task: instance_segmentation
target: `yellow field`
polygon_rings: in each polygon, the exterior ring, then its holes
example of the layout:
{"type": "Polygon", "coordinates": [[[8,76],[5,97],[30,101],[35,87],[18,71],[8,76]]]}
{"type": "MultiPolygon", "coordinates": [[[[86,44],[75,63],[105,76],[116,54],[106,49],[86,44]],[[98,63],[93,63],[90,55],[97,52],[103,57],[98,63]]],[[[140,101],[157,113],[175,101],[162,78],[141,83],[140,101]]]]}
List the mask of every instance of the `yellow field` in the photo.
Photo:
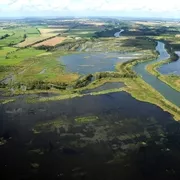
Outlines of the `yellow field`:
{"type": "Polygon", "coordinates": [[[180,37],[180,34],[176,34],[175,37],[180,37]]]}
{"type": "Polygon", "coordinates": [[[42,36],[42,35],[38,37],[31,37],[25,38],[27,39],[23,42],[18,44],[17,47],[23,47],[34,44],[35,43],[39,41],[44,40],[52,36],[50,35],[42,36]]]}
{"type": "Polygon", "coordinates": [[[62,42],[67,38],[65,37],[55,37],[53,38],[52,38],[48,40],[42,42],[34,45],[33,47],[36,47],[44,45],[45,46],[54,46],[62,42]]]}
{"type": "Polygon", "coordinates": [[[39,36],[35,37],[27,37],[25,41],[18,44],[17,47],[23,47],[31,45],[39,41],[46,40],[46,39],[57,35],[62,33],[67,29],[59,28],[55,28],[57,29],[51,28],[39,28],[39,30],[41,34],[39,36]]]}

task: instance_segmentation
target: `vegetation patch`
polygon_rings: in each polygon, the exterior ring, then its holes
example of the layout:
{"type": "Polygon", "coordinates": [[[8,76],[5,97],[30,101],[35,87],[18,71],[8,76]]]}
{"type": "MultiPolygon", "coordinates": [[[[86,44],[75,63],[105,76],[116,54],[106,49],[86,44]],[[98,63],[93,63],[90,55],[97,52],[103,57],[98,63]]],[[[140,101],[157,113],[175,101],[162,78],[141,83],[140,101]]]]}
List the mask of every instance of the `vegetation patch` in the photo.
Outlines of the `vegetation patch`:
{"type": "Polygon", "coordinates": [[[40,149],[32,149],[34,150],[30,150],[29,153],[34,153],[39,155],[43,155],[44,153],[44,151],[40,149]]]}
{"type": "Polygon", "coordinates": [[[40,165],[37,163],[31,163],[31,167],[35,169],[39,168],[40,165]]]}
{"type": "Polygon", "coordinates": [[[164,75],[160,73],[157,69],[157,68],[166,63],[170,61],[169,60],[165,60],[167,61],[164,61],[152,64],[147,66],[146,69],[148,72],[155,76],[162,81],[174,89],[178,91],[180,91],[180,83],[179,79],[180,77],[177,75],[164,75]]]}
{"type": "Polygon", "coordinates": [[[0,138],[0,146],[1,146],[7,143],[7,142],[4,138],[0,138]]]}
{"type": "Polygon", "coordinates": [[[75,121],[78,123],[86,123],[93,122],[98,120],[100,119],[96,116],[87,116],[83,117],[79,117],[75,118],[75,121]]]}
{"type": "Polygon", "coordinates": [[[38,134],[45,131],[46,132],[52,132],[59,128],[63,127],[66,123],[67,124],[67,121],[65,124],[65,122],[60,119],[55,119],[57,120],[52,120],[47,122],[41,123],[39,123],[34,127],[33,132],[34,134],[38,134]]]}

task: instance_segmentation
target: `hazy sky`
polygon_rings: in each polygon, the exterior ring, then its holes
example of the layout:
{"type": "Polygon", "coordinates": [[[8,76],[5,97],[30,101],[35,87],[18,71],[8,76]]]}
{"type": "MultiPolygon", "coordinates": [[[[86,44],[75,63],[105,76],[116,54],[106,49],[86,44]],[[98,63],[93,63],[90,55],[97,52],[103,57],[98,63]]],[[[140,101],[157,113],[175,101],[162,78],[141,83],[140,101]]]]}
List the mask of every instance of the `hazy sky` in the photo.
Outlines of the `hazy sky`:
{"type": "Polygon", "coordinates": [[[180,0],[121,0],[0,0],[0,17],[31,16],[102,16],[119,16],[142,17],[171,17],[180,18],[180,0]]]}

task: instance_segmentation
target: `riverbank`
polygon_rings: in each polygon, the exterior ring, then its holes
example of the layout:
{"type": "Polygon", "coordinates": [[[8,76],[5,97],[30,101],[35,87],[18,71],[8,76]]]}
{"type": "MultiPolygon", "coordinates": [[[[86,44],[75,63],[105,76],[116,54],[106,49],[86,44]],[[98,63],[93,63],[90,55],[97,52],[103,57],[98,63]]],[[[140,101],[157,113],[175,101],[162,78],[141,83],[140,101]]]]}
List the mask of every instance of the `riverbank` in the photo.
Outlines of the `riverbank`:
{"type": "Polygon", "coordinates": [[[170,63],[175,62],[179,60],[179,57],[177,53],[175,53],[173,49],[171,44],[166,40],[166,41],[162,39],[161,38],[161,43],[162,41],[165,45],[165,48],[167,52],[168,52],[170,56],[169,58],[159,62],[157,62],[153,64],[149,64],[146,68],[147,71],[151,74],[155,76],[162,81],[177,91],[179,91],[180,93],[180,83],[179,76],[177,75],[168,75],[162,74],[158,71],[158,67],[159,68],[163,65],[170,63]]]}
{"type": "Polygon", "coordinates": [[[146,69],[149,73],[155,76],[162,81],[177,91],[179,91],[180,93],[180,77],[177,75],[164,75],[160,73],[157,69],[162,65],[168,63],[172,62],[170,60],[166,60],[162,62],[158,62],[147,66],[146,69]]]}
{"type": "Polygon", "coordinates": [[[158,44],[156,47],[156,51],[159,52],[159,56],[158,58],[151,61],[145,61],[141,63],[139,63],[132,68],[143,80],[155,89],[163,96],[169,101],[179,107],[180,107],[180,93],[169,86],[165,83],[160,80],[155,76],[146,71],[146,67],[151,64],[158,62],[160,62],[164,60],[167,60],[170,56],[166,50],[165,47],[164,43],[160,42],[158,42],[158,44]]]}
{"type": "MultiPolygon", "coordinates": [[[[135,98],[141,101],[148,102],[156,105],[162,108],[163,110],[168,112],[172,114],[173,115],[175,120],[180,120],[180,108],[175,105],[167,100],[166,100],[164,96],[163,96],[156,90],[144,81],[141,77],[136,77],[138,78],[130,79],[124,79],[123,83],[124,82],[126,86],[123,90],[129,93],[135,98]]],[[[130,62],[129,64],[123,65],[119,65],[118,67],[119,71],[126,71],[126,69],[127,67],[131,69],[132,69],[135,63],[136,62],[130,62]]]]}

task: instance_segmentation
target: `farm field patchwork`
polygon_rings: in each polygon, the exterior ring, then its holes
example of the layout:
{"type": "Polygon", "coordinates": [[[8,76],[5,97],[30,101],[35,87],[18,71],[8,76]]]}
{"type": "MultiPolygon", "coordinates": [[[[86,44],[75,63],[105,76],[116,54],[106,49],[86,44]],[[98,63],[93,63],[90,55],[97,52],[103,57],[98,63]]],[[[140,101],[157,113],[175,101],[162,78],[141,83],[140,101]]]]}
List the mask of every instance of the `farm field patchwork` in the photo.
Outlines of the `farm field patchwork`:
{"type": "Polygon", "coordinates": [[[60,28],[62,29],[60,29],[48,28],[31,28],[30,30],[29,28],[27,32],[26,30],[26,36],[27,36],[24,41],[18,44],[17,43],[17,47],[23,47],[30,46],[39,42],[45,41],[45,40],[58,35],[58,34],[62,34],[62,33],[67,30],[65,29],[60,28]]]}

